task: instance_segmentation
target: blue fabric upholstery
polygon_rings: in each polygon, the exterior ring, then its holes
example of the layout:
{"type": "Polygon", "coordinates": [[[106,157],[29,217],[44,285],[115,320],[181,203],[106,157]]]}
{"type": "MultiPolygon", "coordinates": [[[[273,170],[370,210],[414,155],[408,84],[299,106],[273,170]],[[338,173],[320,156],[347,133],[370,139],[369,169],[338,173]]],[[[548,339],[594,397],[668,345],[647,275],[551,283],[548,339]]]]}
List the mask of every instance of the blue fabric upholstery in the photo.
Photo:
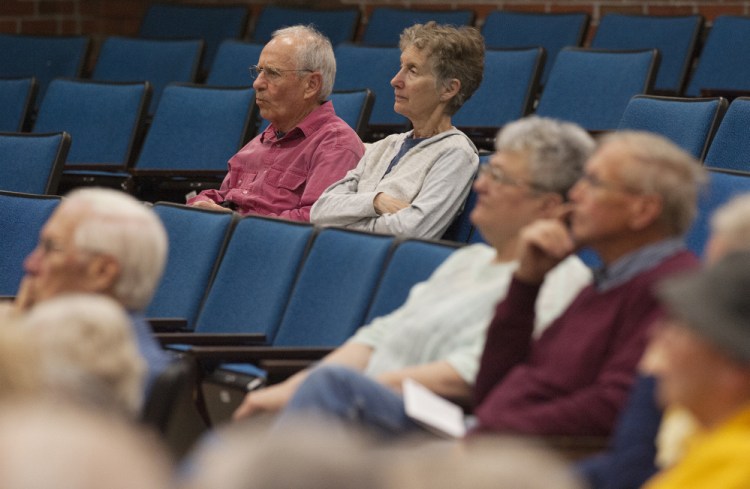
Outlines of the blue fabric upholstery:
{"type": "Polygon", "coordinates": [[[82,73],[91,40],[88,36],[37,36],[0,34],[0,77],[35,77],[39,85],[38,101],[43,99],[47,87],[51,80],[58,77],[80,77],[82,73]]]}
{"type": "Polygon", "coordinates": [[[156,3],[149,6],[144,17],[139,30],[139,37],[159,39],[177,39],[200,38],[205,41],[205,49],[202,65],[205,70],[211,65],[220,43],[225,39],[240,39],[244,35],[248,18],[248,7],[240,5],[185,5],[161,3],[156,3]]]}
{"type": "Polygon", "coordinates": [[[335,55],[337,62],[337,73],[334,90],[352,90],[368,88],[375,94],[375,100],[370,119],[370,125],[400,125],[405,127],[407,122],[406,118],[394,112],[393,108],[395,100],[394,92],[390,82],[400,68],[400,50],[396,47],[373,47],[348,44],[341,44],[335,48],[335,55]]]}
{"type": "Polygon", "coordinates": [[[648,131],[663,135],[671,140],[698,159],[702,160],[707,150],[710,141],[719,126],[721,119],[726,111],[727,103],[724,98],[680,98],[637,95],[631,99],[626,108],[618,127],[619,130],[627,129],[648,131]]]}
{"type": "Polygon", "coordinates": [[[617,127],[627,104],[634,95],[648,92],[652,85],[658,63],[658,54],[656,50],[632,51],[625,52],[592,50],[575,48],[564,48],[558,55],[543,91],[536,111],[537,115],[556,118],[576,123],[588,130],[613,130],[617,127]]]}
{"type": "Polygon", "coordinates": [[[741,97],[732,101],[710,145],[705,160],[705,166],[712,168],[750,172],[750,98],[741,97]]]}
{"type": "Polygon", "coordinates": [[[249,73],[249,66],[257,64],[261,52],[263,48],[263,44],[233,40],[225,40],[219,47],[207,77],[205,84],[215,86],[252,86],[253,80],[249,73]]]}
{"type": "Polygon", "coordinates": [[[92,74],[93,80],[130,82],[135,81],[150,81],[154,90],[148,113],[154,113],[157,108],[161,95],[167,84],[174,82],[195,82],[204,45],[201,39],[187,40],[168,40],[109,37],[104,41],[92,74]]]}
{"type": "Polygon", "coordinates": [[[448,24],[456,26],[471,25],[475,14],[470,10],[424,10],[405,8],[375,7],[369,17],[365,31],[361,41],[362,45],[379,46],[398,46],[400,35],[404,29],[418,23],[423,24],[429,21],[434,21],[440,24],[448,24]]]}
{"type": "MultiPolygon", "coordinates": [[[[0,190],[38,194],[52,194],[56,193],[70,145],[70,135],[63,132],[44,134],[10,133],[0,133],[0,190]]],[[[7,239],[16,239],[11,233],[7,239]]]]}
{"type": "Polygon", "coordinates": [[[530,114],[539,86],[539,80],[545,57],[543,48],[531,48],[527,49],[486,50],[484,73],[482,83],[478,89],[453,117],[453,124],[460,129],[464,129],[471,138],[470,128],[481,128],[490,129],[490,139],[494,140],[496,130],[509,122],[530,114]]]}
{"type": "Polygon", "coordinates": [[[277,346],[314,346],[318,347],[337,346],[347,339],[363,322],[393,240],[391,236],[364,233],[334,228],[325,228],[318,234],[304,263],[273,344],[277,346]]]}
{"type": "Polygon", "coordinates": [[[750,54],[750,17],[740,16],[719,16],[714,20],[699,57],[697,66],[692,76],[685,93],[690,96],[700,95],[702,88],[739,90],[750,91],[750,63],[745,62],[750,54]]]}
{"type": "Polygon", "coordinates": [[[20,132],[24,127],[24,123],[28,118],[31,110],[34,106],[38,85],[34,77],[26,78],[14,78],[0,79],[0,132],[20,132]]]}
{"type": "Polygon", "coordinates": [[[590,19],[589,15],[585,13],[563,13],[559,14],[543,13],[532,13],[498,10],[490,13],[486,18],[482,30],[486,46],[490,48],[510,48],[540,46],[544,48],[547,54],[547,61],[544,67],[541,82],[544,86],[549,75],[550,69],[561,49],[567,46],[581,46],[583,42],[590,19]]]}
{"type": "Polygon", "coordinates": [[[710,234],[710,220],[714,211],[734,197],[744,193],[750,192],[750,175],[734,174],[717,171],[709,171],[709,183],[701,193],[698,204],[698,215],[686,237],[687,247],[702,257],[704,248],[710,234]]]}
{"type": "Polygon", "coordinates": [[[312,25],[323,34],[327,36],[334,46],[342,42],[352,42],[359,22],[359,8],[333,9],[311,9],[296,7],[282,7],[269,4],[264,7],[256,22],[252,38],[255,42],[264,43],[269,41],[273,32],[280,28],[299,24],[312,25]]]}
{"type": "Polygon", "coordinates": [[[369,121],[375,98],[371,90],[367,89],[362,90],[346,91],[336,91],[331,94],[330,99],[333,103],[336,114],[358,133],[362,139],[368,129],[369,121]]]}
{"type": "Polygon", "coordinates": [[[377,317],[390,313],[402,305],[406,300],[412,287],[418,283],[427,280],[433,272],[458,246],[450,244],[416,239],[410,239],[399,243],[389,258],[385,271],[378,285],[371,305],[364,323],[367,324],[377,317]]]}
{"type": "MultiPolygon", "coordinates": [[[[442,239],[454,241],[462,243],[477,242],[484,242],[481,238],[476,241],[471,240],[471,236],[475,234],[479,235],[479,233],[474,231],[474,227],[470,219],[470,215],[476,203],[477,195],[472,184],[472,186],[463,207],[459,214],[443,236],[442,239]]],[[[492,154],[480,154],[479,161],[480,166],[488,163],[492,154]]]]}
{"type": "Polygon", "coordinates": [[[147,317],[182,318],[186,319],[188,329],[192,329],[197,315],[229,238],[234,220],[234,214],[200,209],[181,205],[165,203],[157,203],[153,208],[164,224],[169,238],[169,254],[164,273],[153,299],[146,311],[147,317]]]}
{"type": "Polygon", "coordinates": [[[237,223],[222,259],[217,273],[196,323],[195,331],[202,333],[264,333],[270,343],[273,339],[288,301],[306,250],[313,233],[312,225],[289,221],[250,216],[242,219],[237,223]]]}
{"type": "Polygon", "coordinates": [[[660,51],[661,60],[654,86],[655,89],[669,92],[676,95],[681,94],[687,81],[704,21],[701,15],[677,16],[658,16],[607,14],[601,18],[594,37],[591,43],[591,48],[610,49],[645,49],[656,48],[660,51]]]}
{"type": "Polygon", "coordinates": [[[160,105],[155,115],[135,165],[136,169],[183,170],[207,170],[226,171],[228,160],[249,140],[251,115],[254,103],[254,90],[250,88],[208,87],[196,85],[170,85],[164,91],[160,105]]]}
{"type": "Polygon", "coordinates": [[[151,88],[146,82],[130,83],[112,83],[57,79],[50,84],[44,100],[41,105],[34,127],[34,132],[44,132],[65,131],[71,134],[72,142],[67,162],[74,164],[103,164],[127,166],[131,160],[136,137],[142,128],[149,99],[151,88]]]}
{"type": "Polygon", "coordinates": [[[37,244],[39,232],[44,224],[60,201],[60,197],[33,195],[16,194],[0,191],[0,227],[7,236],[12,236],[12,239],[0,239],[0,295],[16,295],[23,273],[23,261],[33,250],[37,244]]]}

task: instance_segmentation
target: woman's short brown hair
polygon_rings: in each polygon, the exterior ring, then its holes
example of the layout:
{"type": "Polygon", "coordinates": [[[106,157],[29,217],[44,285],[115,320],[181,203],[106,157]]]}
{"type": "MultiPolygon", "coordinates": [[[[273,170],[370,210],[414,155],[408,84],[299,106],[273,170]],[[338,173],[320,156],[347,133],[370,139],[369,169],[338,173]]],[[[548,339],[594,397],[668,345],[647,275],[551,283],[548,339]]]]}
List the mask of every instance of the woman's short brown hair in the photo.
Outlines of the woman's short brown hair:
{"type": "Polygon", "coordinates": [[[452,116],[471,96],[480,85],[483,77],[484,61],[484,42],[483,38],[477,29],[469,26],[456,27],[448,25],[440,25],[431,21],[424,24],[416,24],[404,30],[400,38],[400,47],[403,52],[407,47],[413,46],[421,51],[425,49],[432,62],[433,70],[439,84],[447,85],[451,79],[458,79],[461,85],[458,94],[447,103],[446,112],[452,116]]]}

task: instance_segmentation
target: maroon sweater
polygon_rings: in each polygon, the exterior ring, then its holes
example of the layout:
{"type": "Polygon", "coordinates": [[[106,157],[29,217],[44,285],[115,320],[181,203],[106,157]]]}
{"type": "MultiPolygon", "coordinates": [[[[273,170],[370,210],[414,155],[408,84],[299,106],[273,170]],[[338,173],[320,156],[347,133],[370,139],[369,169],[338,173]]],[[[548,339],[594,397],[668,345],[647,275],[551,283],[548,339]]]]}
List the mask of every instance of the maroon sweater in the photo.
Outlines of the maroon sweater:
{"type": "Polygon", "coordinates": [[[476,415],[479,421],[478,431],[498,431],[540,435],[608,435],[627,396],[652,323],[662,313],[651,287],[667,275],[695,267],[699,261],[692,253],[683,250],[620,285],[600,293],[593,285],[584,289],[561,316],[555,320],[537,341],[532,341],[535,301],[540,288],[513,279],[505,300],[499,304],[489,329],[475,388],[476,415]]]}

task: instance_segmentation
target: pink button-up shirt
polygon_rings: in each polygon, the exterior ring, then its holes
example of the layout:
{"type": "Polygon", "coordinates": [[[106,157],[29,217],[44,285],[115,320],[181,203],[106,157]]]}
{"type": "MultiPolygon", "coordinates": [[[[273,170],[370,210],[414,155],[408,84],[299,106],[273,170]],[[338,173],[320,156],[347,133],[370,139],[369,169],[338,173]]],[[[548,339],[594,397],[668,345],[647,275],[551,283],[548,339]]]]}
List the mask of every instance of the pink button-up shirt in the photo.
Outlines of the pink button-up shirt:
{"type": "Polygon", "coordinates": [[[336,115],[331,101],[324,103],[310,114],[297,126],[281,138],[277,138],[273,124],[252,140],[228,161],[228,173],[218,190],[206,190],[188,201],[188,205],[202,200],[220,203],[226,200],[234,202],[241,214],[254,214],[275,216],[298,221],[309,221],[310,209],[324,190],[331,184],[342,178],[350,169],[354,168],[364,153],[364,146],[354,131],[336,115]]]}

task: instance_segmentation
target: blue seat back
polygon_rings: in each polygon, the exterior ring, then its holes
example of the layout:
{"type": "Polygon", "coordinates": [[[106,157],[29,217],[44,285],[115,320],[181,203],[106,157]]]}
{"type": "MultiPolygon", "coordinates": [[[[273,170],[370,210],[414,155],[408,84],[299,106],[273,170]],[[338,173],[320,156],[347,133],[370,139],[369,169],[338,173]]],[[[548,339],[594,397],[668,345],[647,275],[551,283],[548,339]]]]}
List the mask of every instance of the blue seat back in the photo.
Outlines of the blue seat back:
{"type": "Polygon", "coordinates": [[[642,130],[660,134],[668,138],[698,159],[702,160],[725,112],[727,107],[727,101],[723,98],[679,98],[636,95],[628,104],[617,129],[642,130]]]}
{"type": "Polygon", "coordinates": [[[498,10],[490,13],[486,18],[482,30],[486,46],[490,48],[511,48],[540,46],[544,48],[547,54],[546,63],[543,70],[541,84],[546,84],[550,69],[561,49],[567,46],[581,46],[583,42],[591,17],[586,13],[533,13],[498,10]]]}
{"type": "Polygon", "coordinates": [[[750,97],[741,97],[733,100],[723,118],[706,154],[705,163],[707,167],[720,169],[750,172],[750,97]]]}
{"type": "Polygon", "coordinates": [[[259,57],[264,45],[258,43],[232,40],[225,40],[219,47],[205,83],[212,86],[252,86],[253,80],[249,73],[249,67],[258,63],[259,57]]]}
{"type": "MultiPolygon", "coordinates": [[[[473,225],[470,218],[471,213],[476,203],[477,195],[473,185],[472,185],[463,207],[459,214],[443,236],[442,239],[454,241],[461,243],[467,243],[471,242],[471,236],[475,233],[473,225]]],[[[480,170],[482,165],[488,164],[492,154],[481,154],[479,157],[480,170]]],[[[478,178],[479,170],[474,178],[478,178]]]]}
{"type": "Polygon", "coordinates": [[[685,86],[696,51],[704,21],[701,15],[677,16],[656,16],[613,14],[606,14],[601,18],[594,37],[591,43],[591,48],[608,49],[646,49],[655,48],[659,50],[661,59],[654,86],[656,90],[666,91],[675,95],[681,94],[685,86]]]}
{"type": "Polygon", "coordinates": [[[196,324],[195,332],[234,333],[263,332],[270,339],[275,335],[309,243],[313,234],[313,228],[310,224],[252,216],[240,220],[236,225],[196,324]]]}
{"type": "Polygon", "coordinates": [[[254,103],[254,89],[247,87],[209,87],[197,85],[175,85],[167,87],[154,117],[135,165],[136,169],[150,169],[209,170],[226,171],[228,159],[236,153],[247,141],[251,134],[251,122],[254,103]]]}
{"type": "Polygon", "coordinates": [[[35,132],[65,131],[71,134],[72,142],[67,161],[73,164],[103,164],[127,166],[131,162],[136,139],[143,126],[151,92],[149,82],[121,83],[98,82],[82,80],[56,79],[49,86],[47,93],[38,113],[34,127],[35,132]]]}
{"type": "Polygon", "coordinates": [[[11,239],[0,239],[0,295],[15,295],[17,291],[24,274],[23,263],[26,257],[33,251],[37,244],[39,232],[60,201],[60,197],[22,194],[0,191],[0,227],[11,239]]]}
{"type": "Polygon", "coordinates": [[[750,55],[750,17],[740,16],[719,16],[714,20],[698,59],[697,65],[692,75],[685,93],[689,96],[697,96],[701,94],[701,89],[721,89],[750,91],[750,63],[744,62],[750,55]]]}
{"type": "Polygon", "coordinates": [[[0,132],[20,132],[24,127],[26,121],[34,106],[38,85],[34,77],[26,78],[0,78],[0,132]]]}
{"type": "Polygon", "coordinates": [[[330,99],[333,103],[336,114],[343,120],[362,137],[367,133],[370,117],[375,99],[373,92],[367,88],[362,90],[342,91],[335,91],[331,94],[330,99]]]}
{"type": "Polygon", "coordinates": [[[406,300],[413,286],[428,279],[439,265],[452,253],[457,249],[457,245],[441,242],[414,239],[410,239],[398,243],[388,260],[386,268],[379,283],[364,323],[369,324],[374,318],[388,314],[402,305],[406,300]]]}
{"type": "Polygon", "coordinates": [[[530,113],[539,85],[539,79],[545,56],[543,48],[487,50],[485,54],[485,65],[482,83],[478,89],[453,117],[453,124],[460,128],[498,128],[530,113]]]}
{"type": "Polygon", "coordinates": [[[252,38],[255,42],[264,43],[269,41],[273,32],[280,28],[299,24],[312,25],[329,39],[334,46],[342,42],[352,42],[359,22],[359,8],[331,9],[312,9],[296,7],[282,7],[269,4],[263,8],[256,22],[252,38]]]}
{"type": "Polygon", "coordinates": [[[402,125],[406,127],[407,119],[393,111],[395,99],[394,92],[390,82],[400,68],[400,49],[396,47],[374,47],[349,44],[341,44],[335,48],[335,55],[337,62],[337,73],[334,90],[354,90],[368,88],[375,94],[375,100],[370,118],[370,125],[402,125]]]}
{"type": "Polygon", "coordinates": [[[39,85],[37,102],[43,99],[47,86],[55,77],[81,77],[91,40],[88,36],[39,36],[0,34],[0,77],[35,77],[39,85]]]}
{"type": "Polygon", "coordinates": [[[536,110],[537,115],[556,118],[576,123],[588,130],[613,130],[617,128],[628,103],[634,95],[646,93],[651,89],[658,64],[658,53],[655,49],[640,51],[606,51],[575,48],[564,48],[558,55],[543,91],[536,110]]]}
{"type": "Polygon", "coordinates": [[[182,40],[148,39],[117,37],[109,37],[104,41],[92,74],[93,80],[126,82],[141,81],[149,81],[154,89],[148,113],[154,114],[163,91],[170,82],[195,82],[200,64],[204,43],[202,39],[182,40]]]}
{"type": "Polygon", "coordinates": [[[273,342],[274,346],[314,346],[318,347],[337,346],[347,339],[363,322],[393,241],[393,237],[325,227],[316,237],[300,272],[277,334],[273,342]]]}
{"type": "Polygon", "coordinates": [[[699,197],[698,208],[698,215],[686,236],[687,247],[700,256],[703,252],[710,233],[710,220],[715,210],[723,205],[738,195],[750,192],[750,175],[726,173],[718,171],[709,171],[709,184],[704,188],[699,197]]]}
{"type": "Polygon", "coordinates": [[[456,26],[473,24],[474,14],[472,10],[426,10],[406,8],[376,7],[371,12],[361,41],[362,45],[379,46],[398,46],[401,32],[405,29],[415,24],[423,24],[429,21],[434,21],[440,24],[448,24],[456,26]]]}
{"type": "Polygon", "coordinates": [[[186,318],[188,329],[193,328],[196,317],[230,236],[235,214],[216,211],[212,211],[170,203],[156,203],[153,208],[165,226],[169,241],[169,252],[166,267],[153,299],[145,312],[150,317],[186,318]]]}
{"type": "Polygon", "coordinates": [[[142,21],[139,31],[139,37],[149,38],[176,39],[201,38],[205,43],[205,48],[202,65],[204,69],[208,69],[221,42],[226,39],[239,39],[243,37],[246,29],[248,18],[248,7],[241,5],[190,5],[155,3],[149,6],[142,21]]]}
{"type": "Polygon", "coordinates": [[[52,194],[56,193],[70,145],[70,135],[64,132],[45,134],[11,133],[0,133],[0,190],[37,194],[52,194]]]}

